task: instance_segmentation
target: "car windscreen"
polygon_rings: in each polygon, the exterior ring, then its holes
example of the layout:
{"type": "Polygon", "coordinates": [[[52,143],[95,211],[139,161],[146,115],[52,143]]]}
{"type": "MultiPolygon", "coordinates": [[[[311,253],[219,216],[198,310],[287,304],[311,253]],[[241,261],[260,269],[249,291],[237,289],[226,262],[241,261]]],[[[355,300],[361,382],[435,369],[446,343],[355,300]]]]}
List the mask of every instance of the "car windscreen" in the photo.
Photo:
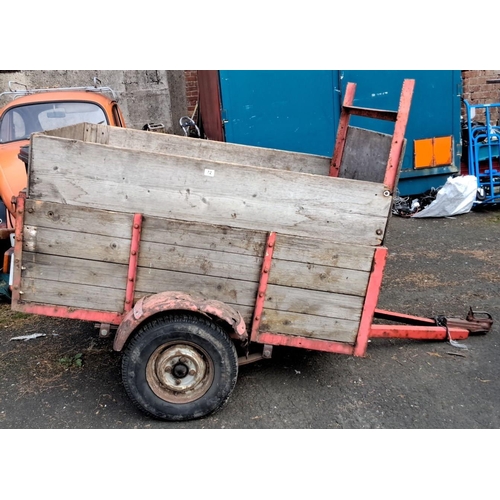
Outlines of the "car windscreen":
{"type": "Polygon", "coordinates": [[[22,105],[8,110],[1,119],[0,128],[0,143],[6,143],[19,140],[28,139],[32,133],[51,130],[84,122],[97,124],[101,123],[106,124],[108,123],[104,112],[101,107],[93,103],[83,102],[58,102],[56,103],[42,103],[22,105]]]}

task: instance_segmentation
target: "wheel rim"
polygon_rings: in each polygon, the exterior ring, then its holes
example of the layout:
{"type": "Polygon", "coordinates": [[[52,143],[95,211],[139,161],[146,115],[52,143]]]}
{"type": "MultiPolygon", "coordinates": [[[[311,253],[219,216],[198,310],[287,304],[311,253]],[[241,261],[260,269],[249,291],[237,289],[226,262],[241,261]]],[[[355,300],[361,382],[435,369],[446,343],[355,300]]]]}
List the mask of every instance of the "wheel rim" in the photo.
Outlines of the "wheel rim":
{"type": "Polygon", "coordinates": [[[214,379],[214,370],[212,361],[205,351],[198,346],[190,343],[169,343],[161,346],[151,355],[146,367],[146,379],[153,392],[160,398],[170,403],[188,403],[196,400],[203,396],[210,388],[214,379]]]}

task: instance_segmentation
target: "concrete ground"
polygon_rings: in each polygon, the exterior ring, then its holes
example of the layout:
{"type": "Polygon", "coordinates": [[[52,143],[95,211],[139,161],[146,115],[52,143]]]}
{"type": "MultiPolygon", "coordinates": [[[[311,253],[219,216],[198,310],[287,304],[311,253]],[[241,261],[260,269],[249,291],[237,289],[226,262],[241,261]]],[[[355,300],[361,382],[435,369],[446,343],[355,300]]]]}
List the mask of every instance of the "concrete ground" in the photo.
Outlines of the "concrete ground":
{"type": "Polygon", "coordinates": [[[440,219],[410,219],[395,217],[391,219],[386,243],[389,249],[389,258],[379,302],[380,308],[421,316],[465,317],[469,307],[491,313],[495,321],[493,329],[488,335],[470,336],[464,343],[469,350],[461,350],[444,341],[372,340],[365,359],[287,348],[274,348],[273,359],[241,367],[236,387],[226,407],[218,413],[203,420],[181,423],[160,422],[146,417],[131,404],[121,383],[120,356],[112,351],[111,341],[99,339],[93,324],[17,314],[10,311],[9,303],[0,305],[0,427],[4,429],[315,429],[498,429],[500,425],[500,267],[500,209],[492,207],[460,216],[440,219]],[[13,337],[36,333],[46,335],[27,341],[10,341],[13,337]]]}

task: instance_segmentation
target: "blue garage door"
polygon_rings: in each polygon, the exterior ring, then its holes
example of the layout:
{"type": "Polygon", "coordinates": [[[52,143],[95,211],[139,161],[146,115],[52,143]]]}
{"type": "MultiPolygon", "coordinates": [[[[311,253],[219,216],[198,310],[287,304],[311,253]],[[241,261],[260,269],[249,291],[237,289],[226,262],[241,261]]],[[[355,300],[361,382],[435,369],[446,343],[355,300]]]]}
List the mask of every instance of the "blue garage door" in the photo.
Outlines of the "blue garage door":
{"type": "Polygon", "coordinates": [[[340,90],[336,87],[338,80],[338,71],[294,71],[282,70],[252,71],[219,71],[226,142],[328,156],[332,156],[339,114],[339,100],[340,90]]]}

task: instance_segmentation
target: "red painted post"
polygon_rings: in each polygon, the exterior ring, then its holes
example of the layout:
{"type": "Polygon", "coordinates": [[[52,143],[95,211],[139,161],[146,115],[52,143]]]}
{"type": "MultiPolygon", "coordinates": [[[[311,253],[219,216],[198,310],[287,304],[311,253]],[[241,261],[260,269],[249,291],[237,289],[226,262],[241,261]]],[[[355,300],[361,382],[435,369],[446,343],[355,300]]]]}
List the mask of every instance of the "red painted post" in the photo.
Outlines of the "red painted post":
{"type": "MultiPolygon", "coordinates": [[[[333,157],[331,162],[329,175],[332,177],[338,177],[346,139],[349,123],[350,115],[349,111],[342,108],[339,121],[339,125],[333,157]]],[[[348,83],[346,89],[343,106],[353,106],[356,84],[352,83],[348,83]]]]}
{"type": "Polygon", "coordinates": [[[383,274],[387,259],[388,250],[384,247],[379,247],[375,249],[373,265],[368,284],[366,296],[355,346],[353,351],[354,356],[365,356],[367,346],[371,331],[374,315],[378,301],[383,278],[383,274]]]}
{"type": "Polygon", "coordinates": [[[408,122],[412,98],[415,84],[415,80],[407,79],[403,83],[399,106],[398,115],[395,126],[384,182],[384,186],[393,193],[396,186],[397,179],[397,175],[402,154],[405,136],[406,128],[408,122]]]}
{"type": "Polygon", "coordinates": [[[141,235],[143,218],[142,214],[135,214],[133,221],[131,244],[129,261],[129,265],[127,281],[124,311],[127,312],[131,310],[133,306],[137,273],[138,259],[141,235]]]}
{"type": "Polygon", "coordinates": [[[269,232],[266,244],[261,271],[259,286],[252,324],[250,341],[256,341],[262,317],[270,272],[276,239],[276,232],[269,232]]]}
{"type": "Polygon", "coordinates": [[[15,233],[14,256],[13,254],[14,262],[14,274],[12,284],[12,304],[19,302],[22,293],[21,290],[21,269],[23,245],[23,235],[24,221],[25,207],[26,193],[22,191],[16,199],[16,216],[15,233]]]}

